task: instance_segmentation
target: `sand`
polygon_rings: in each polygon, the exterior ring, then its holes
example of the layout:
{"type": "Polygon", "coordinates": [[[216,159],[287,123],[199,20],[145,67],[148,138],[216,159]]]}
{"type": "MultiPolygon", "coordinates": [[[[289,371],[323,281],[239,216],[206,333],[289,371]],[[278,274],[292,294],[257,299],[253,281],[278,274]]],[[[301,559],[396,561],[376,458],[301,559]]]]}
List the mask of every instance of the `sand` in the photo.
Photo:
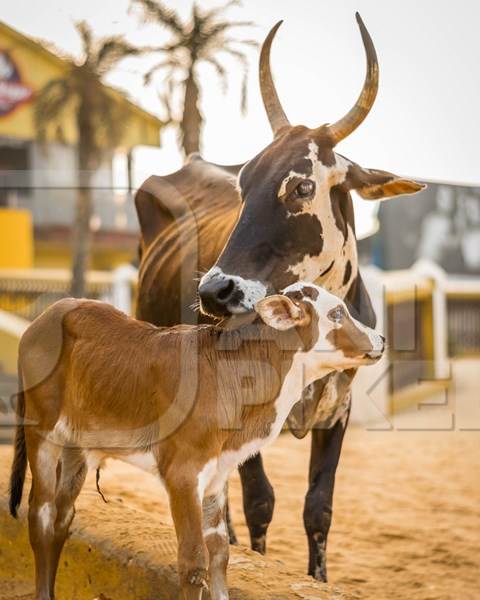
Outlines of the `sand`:
{"type": "MultiPolygon", "coordinates": [[[[392,420],[393,430],[382,430],[384,422],[365,427],[351,427],[347,433],[337,477],[333,522],[329,543],[329,579],[345,598],[412,600],[478,600],[480,593],[480,397],[477,387],[480,370],[480,362],[462,361],[455,364],[455,383],[446,406],[434,405],[417,408],[392,420]]],[[[296,581],[305,581],[307,549],[302,522],[303,497],[305,493],[309,450],[309,440],[298,441],[286,433],[264,453],[266,468],[276,493],[276,508],[268,539],[268,558],[286,567],[294,589],[296,581]]],[[[113,460],[102,474],[102,488],[107,498],[134,510],[145,523],[171,523],[165,494],[153,477],[113,460]]],[[[247,545],[248,538],[242,515],[239,481],[236,475],[230,485],[234,524],[241,543],[247,545]]],[[[94,503],[93,481],[91,477],[84,493],[94,503]]],[[[121,523],[122,537],[129,536],[128,523],[121,523]]],[[[25,596],[4,593],[0,591],[0,599],[25,596]]],[[[138,534],[133,523],[130,534],[134,537],[138,534]]],[[[110,542],[116,543],[114,526],[110,542]]]]}

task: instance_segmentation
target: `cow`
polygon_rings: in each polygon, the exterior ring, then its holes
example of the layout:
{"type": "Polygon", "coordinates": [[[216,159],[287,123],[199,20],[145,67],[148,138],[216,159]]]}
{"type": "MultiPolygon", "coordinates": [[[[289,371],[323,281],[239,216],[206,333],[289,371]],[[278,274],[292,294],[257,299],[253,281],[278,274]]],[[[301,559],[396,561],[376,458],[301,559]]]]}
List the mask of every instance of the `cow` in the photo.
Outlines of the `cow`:
{"type": "Polygon", "coordinates": [[[210,589],[211,600],[228,600],[226,576],[229,543],[225,519],[225,485],[230,471],[277,437],[287,416],[305,386],[331,372],[374,363],[383,355],[384,338],[351,317],[344,302],[320,287],[306,283],[296,283],[279,294],[261,298],[254,308],[262,321],[227,330],[209,324],[161,328],[130,318],[106,303],[68,298],[56,302],[31,324],[22,337],[19,348],[19,379],[22,390],[17,407],[21,418],[17,426],[11,482],[10,511],[16,517],[28,462],[33,476],[29,503],[29,536],[35,558],[36,578],[36,600],[53,600],[57,566],[74,514],[74,503],[84,483],[88,465],[95,467],[110,456],[146,469],[159,477],[166,487],[178,541],[178,572],[184,600],[201,600],[204,588],[210,589]]]}
{"type": "MultiPolygon", "coordinates": [[[[364,168],[336,152],[335,147],[361,124],[372,108],[378,89],[379,70],[375,48],[363,21],[356,13],[367,60],[367,72],[359,98],[347,114],[334,123],[312,128],[290,125],[278,97],[270,69],[270,53],[272,42],[281,22],[276,24],[265,39],[260,56],[260,85],[263,101],[273,134],[273,142],[244,165],[225,167],[206,162],[198,155],[191,155],[179,171],[165,176],[151,176],[139,189],[135,199],[141,234],[137,316],[158,325],[247,319],[260,299],[302,279],[313,281],[346,301],[353,315],[367,326],[374,327],[376,319],[369,296],[359,271],[351,190],[370,201],[417,193],[424,185],[385,171],[364,168]]],[[[301,439],[311,430],[311,450],[308,487],[303,516],[309,547],[308,574],[326,582],[326,544],[331,521],[334,481],[351,405],[350,385],[356,370],[351,369],[319,379],[306,389],[289,414],[288,423],[293,434],[301,439]]],[[[273,514],[274,494],[259,453],[240,467],[244,509],[252,548],[261,553],[266,552],[266,533],[273,514]]],[[[308,85],[302,82],[302,93],[308,93],[308,85]]]]}

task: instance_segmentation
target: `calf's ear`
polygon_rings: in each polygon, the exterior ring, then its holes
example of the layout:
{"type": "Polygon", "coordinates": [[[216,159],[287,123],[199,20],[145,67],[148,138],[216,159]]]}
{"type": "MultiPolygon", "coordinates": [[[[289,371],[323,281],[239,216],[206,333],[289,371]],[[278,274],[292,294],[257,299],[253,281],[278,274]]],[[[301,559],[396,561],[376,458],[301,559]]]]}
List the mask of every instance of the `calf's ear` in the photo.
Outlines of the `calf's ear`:
{"type": "Polygon", "coordinates": [[[305,326],[309,324],[312,319],[304,304],[295,304],[291,299],[286,296],[280,295],[273,295],[265,298],[256,303],[255,309],[266,325],[278,330],[283,331],[299,326],[305,326]]]}
{"type": "Polygon", "coordinates": [[[347,185],[349,189],[353,189],[363,198],[367,200],[372,200],[385,199],[407,194],[414,194],[426,188],[425,184],[401,177],[385,171],[372,169],[365,169],[353,163],[349,168],[347,178],[347,185]]]}

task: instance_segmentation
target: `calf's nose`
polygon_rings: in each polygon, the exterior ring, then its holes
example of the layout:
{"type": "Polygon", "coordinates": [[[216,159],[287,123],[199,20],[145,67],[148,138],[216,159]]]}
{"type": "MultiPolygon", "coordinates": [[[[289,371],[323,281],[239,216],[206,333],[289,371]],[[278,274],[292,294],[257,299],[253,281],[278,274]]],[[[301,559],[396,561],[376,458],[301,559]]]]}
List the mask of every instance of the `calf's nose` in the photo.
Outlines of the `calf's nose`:
{"type": "Polygon", "coordinates": [[[383,355],[385,348],[385,337],[382,335],[378,334],[378,339],[376,343],[374,345],[371,351],[367,353],[368,358],[374,359],[378,359],[379,358],[383,355]]]}

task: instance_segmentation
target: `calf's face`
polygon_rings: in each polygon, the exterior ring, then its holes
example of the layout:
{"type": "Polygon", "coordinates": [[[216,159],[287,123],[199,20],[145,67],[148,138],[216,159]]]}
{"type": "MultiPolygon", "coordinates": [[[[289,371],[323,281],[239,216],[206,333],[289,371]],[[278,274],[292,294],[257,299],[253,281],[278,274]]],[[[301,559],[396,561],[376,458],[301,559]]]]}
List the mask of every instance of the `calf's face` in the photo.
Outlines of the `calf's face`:
{"type": "Polygon", "coordinates": [[[320,369],[329,368],[340,370],[375,363],[382,357],[385,346],[385,338],[352,317],[343,301],[323,288],[306,282],[297,282],[284,289],[282,294],[269,296],[256,303],[255,310],[266,324],[278,330],[285,331],[295,328],[315,328],[310,338],[316,340],[312,348],[308,350],[310,364],[320,369]]]}

